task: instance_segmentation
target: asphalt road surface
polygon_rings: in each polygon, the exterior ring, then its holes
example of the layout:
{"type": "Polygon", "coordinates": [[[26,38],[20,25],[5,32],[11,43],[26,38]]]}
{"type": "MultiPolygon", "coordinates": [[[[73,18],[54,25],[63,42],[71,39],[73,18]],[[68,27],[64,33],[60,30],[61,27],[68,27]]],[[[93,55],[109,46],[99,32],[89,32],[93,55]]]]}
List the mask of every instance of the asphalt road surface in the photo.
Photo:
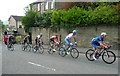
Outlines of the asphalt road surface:
{"type": "MultiPolygon", "coordinates": [[[[77,59],[73,59],[70,55],[63,57],[60,56],[56,53],[52,55],[48,54],[46,48],[43,54],[35,53],[26,51],[22,51],[21,46],[19,45],[15,45],[15,50],[13,51],[9,51],[4,44],[2,44],[3,46],[0,46],[0,48],[2,47],[2,74],[118,74],[118,57],[116,60],[113,64],[106,64],[101,58],[98,60],[92,62],[87,60],[84,53],[80,53],[80,55],[77,59]]],[[[81,48],[77,50],[85,50],[81,48]]],[[[1,56],[1,51],[0,54],[1,56]]]]}

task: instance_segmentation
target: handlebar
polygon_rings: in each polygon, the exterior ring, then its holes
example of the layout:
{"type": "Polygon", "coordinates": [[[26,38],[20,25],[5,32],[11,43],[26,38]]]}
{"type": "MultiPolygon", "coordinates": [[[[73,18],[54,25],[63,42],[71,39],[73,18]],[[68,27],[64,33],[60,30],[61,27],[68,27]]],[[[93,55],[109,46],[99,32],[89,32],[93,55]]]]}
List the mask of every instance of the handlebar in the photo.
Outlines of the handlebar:
{"type": "Polygon", "coordinates": [[[107,50],[111,48],[111,46],[107,48],[104,47],[104,50],[107,50]]]}
{"type": "Polygon", "coordinates": [[[76,45],[78,44],[74,43],[70,46],[78,46],[76,45]]]}

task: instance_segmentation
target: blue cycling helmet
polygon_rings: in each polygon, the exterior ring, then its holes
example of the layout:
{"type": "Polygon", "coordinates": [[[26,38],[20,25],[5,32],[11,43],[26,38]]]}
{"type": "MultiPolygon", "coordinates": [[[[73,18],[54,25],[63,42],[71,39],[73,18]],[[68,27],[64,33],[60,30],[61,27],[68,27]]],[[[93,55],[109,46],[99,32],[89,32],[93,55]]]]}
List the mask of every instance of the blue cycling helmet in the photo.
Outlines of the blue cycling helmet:
{"type": "Polygon", "coordinates": [[[77,31],[75,30],[73,30],[73,33],[77,33],[77,31]]]}

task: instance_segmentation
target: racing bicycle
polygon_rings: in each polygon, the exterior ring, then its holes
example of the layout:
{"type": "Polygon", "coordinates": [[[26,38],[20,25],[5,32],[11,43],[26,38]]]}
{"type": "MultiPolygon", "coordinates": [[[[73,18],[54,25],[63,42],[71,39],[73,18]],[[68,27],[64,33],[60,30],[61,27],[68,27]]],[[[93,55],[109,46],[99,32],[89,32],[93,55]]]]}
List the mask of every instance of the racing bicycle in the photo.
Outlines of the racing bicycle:
{"type": "Polygon", "coordinates": [[[31,47],[30,43],[26,42],[25,45],[22,45],[22,50],[25,51],[31,51],[31,47]]]}
{"type": "MultiPolygon", "coordinates": [[[[74,47],[78,44],[73,43],[75,44],[70,45],[70,51],[69,51],[71,56],[76,59],[77,58],[79,57],[79,50],[78,52],[77,48],[74,47]]],[[[64,44],[63,47],[62,46],[59,50],[59,55],[63,57],[67,55],[66,52],[66,46],[64,44]]]]}
{"type": "MultiPolygon", "coordinates": [[[[109,64],[113,64],[111,63],[115,62],[116,58],[116,56],[113,52],[109,50],[111,47],[111,45],[109,48],[105,48],[105,46],[101,51],[97,51],[99,52],[94,56],[98,59],[102,56],[102,60],[106,63],[109,64]]],[[[96,49],[90,49],[86,51],[86,58],[90,61],[94,61],[94,59],[92,57],[95,50],[96,49]]]]}
{"type": "Polygon", "coordinates": [[[42,54],[44,52],[44,48],[41,42],[39,42],[32,47],[33,48],[33,52],[38,52],[42,54]]]}

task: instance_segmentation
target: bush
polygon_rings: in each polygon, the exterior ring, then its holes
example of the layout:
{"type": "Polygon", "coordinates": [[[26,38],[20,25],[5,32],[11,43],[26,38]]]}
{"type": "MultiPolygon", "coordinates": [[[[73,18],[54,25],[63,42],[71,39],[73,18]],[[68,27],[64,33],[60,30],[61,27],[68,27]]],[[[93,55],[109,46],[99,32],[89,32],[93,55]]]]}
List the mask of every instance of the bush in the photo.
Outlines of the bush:
{"type": "Polygon", "coordinates": [[[111,5],[113,6],[107,5],[106,6],[100,5],[102,6],[98,6],[90,15],[91,19],[91,21],[94,21],[90,23],[95,24],[111,23],[116,23],[114,24],[118,23],[118,16],[117,12],[115,8],[115,6],[111,5]]]}

